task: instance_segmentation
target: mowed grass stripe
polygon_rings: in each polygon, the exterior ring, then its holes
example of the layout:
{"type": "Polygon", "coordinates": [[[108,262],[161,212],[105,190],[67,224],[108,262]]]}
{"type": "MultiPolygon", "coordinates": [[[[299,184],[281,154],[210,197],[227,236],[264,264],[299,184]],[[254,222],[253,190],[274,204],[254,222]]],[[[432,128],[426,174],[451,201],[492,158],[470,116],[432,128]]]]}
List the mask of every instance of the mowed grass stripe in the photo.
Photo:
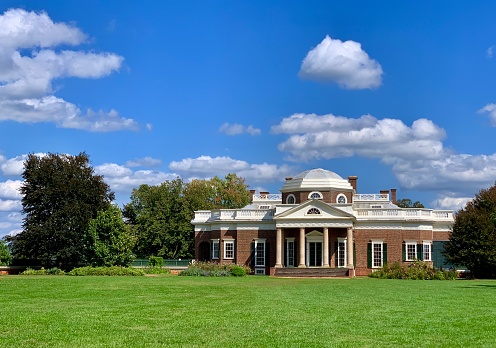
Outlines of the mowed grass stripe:
{"type": "Polygon", "coordinates": [[[1,322],[0,347],[295,347],[494,347],[496,339],[496,281],[427,281],[385,280],[365,278],[349,279],[280,279],[267,277],[219,278],[163,276],[157,277],[79,277],[57,276],[1,276],[0,281],[1,322]]]}

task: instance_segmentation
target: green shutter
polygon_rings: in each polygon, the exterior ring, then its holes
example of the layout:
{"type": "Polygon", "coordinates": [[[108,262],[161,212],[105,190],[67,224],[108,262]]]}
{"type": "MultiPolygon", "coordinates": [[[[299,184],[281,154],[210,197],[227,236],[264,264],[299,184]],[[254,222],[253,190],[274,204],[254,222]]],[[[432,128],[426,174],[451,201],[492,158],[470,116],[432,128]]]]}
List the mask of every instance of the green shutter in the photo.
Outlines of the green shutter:
{"type": "Polygon", "coordinates": [[[269,243],[266,243],[265,246],[265,266],[268,267],[272,267],[275,266],[271,264],[270,252],[269,243]]]}
{"type": "Polygon", "coordinates": [[[423,260],[423,244],[417,244],[417,259],[419,260],[423,260]]]}
{"type": "Polygon", "coordinates": [[[383,243],[383,265],[388,263],[387,254],[387,244],[385,243],[383,243]]]}
{"type": "Polygon", "coordinates": [[[402,260],[405,261],[406,261],[406,246],[404,242],[402,244],[402,260]]]}
{"type": "Polygon", "coordinates": [[[354,241],[353,246],[353,264],[356,269],[356,246],[354,241]]]}
{"type": "Polygon", "coordinates": [[[367,245],[367,266],[368,268],[372,268],[372,243],[369,242],[367,245]]]}
{"type": "Polygon", "coordinates": [[[255,263],[255,242],[251,242],[250,249],[251,254],[250,255],[250,265],[252,269],[254,269],[255,263]]]}
{"type": "Polygon", "coordinates": [[[335,259],[335,267],[338,267],[338,249],[339,243],[337,240],[335,243],[334,255],[335,259]]]}

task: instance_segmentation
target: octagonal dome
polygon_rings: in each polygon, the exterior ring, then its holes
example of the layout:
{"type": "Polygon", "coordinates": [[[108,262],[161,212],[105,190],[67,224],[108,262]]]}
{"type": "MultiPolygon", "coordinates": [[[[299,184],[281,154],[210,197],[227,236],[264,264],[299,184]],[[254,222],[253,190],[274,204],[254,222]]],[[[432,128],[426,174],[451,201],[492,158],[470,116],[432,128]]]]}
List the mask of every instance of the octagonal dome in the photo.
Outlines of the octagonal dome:
{"type": "Polygon", "coordinates": [[[290,179],[288,177],[280,192],[311,190],[327,190],[331,189],[348,190],[353,190],[353,188],[349,182],[334,172],[324,169],[318,168],[316,169],[308,170],[301,173],[290,179]]]}

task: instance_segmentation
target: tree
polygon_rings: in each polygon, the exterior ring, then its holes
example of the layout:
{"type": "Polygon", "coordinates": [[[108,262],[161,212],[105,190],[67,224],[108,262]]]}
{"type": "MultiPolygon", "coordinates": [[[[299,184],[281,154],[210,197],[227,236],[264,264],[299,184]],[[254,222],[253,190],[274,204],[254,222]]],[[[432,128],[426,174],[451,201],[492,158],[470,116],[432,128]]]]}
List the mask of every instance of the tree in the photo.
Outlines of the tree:
{"type": "Polygon", "coordinates": [[[472,201],[468,202],[464,208],[458,211],[449,240],[445,246],[445,255],[448,261],[458,266],[462,265],[471,270],[473,276],[479,278],[496,277],[496,185],[488,189],[483,189],[478,193],[472,201]]]}
{"type": "Polygon", "coordinates": [[[86,256],[88,262],[94,266],[129,266],[133,259],[133,250],[136,240],[131,231],[131,228],[124,222],[121,210],[116,205],[111,205],[106,210],[98,212],[97,216],[89,222],[86,244],[88,249],[86,256]]]}
{"type": "Polygon", "coordinates": [[[158,256],[166,258],[191,258],[194,253],[194,231],[191,221],[194,217],[194,210],[206,210],[222,208],[240,208],[247,205],[250,200],[248,191],[243,179],[234,174],[229,174],[223,179],[216,177],[209,180],[194,180],[186,184],[180,179],[165,182],[157,186],[141,185],[138,189],[134,189],[131,196],[131,202],[125,205],[123,214],[129,224],[133,225],[133,230],[138,239],[135,249],[137,256],[141,258],[148,258],[152,256],[158,256]]]}
{"type": "Polygon", "coordinates": [[[405,198],[397,200],[396,204],[398,207],[405,208],[425,208],[423,204],[418,201],[416,201],[412,203],[412,200],[408,198],[405,198]]]}
{"type": "Polygon", "coordinates": [[[7,266],[11,263],[12,259],[8,246],[4,240],[0,240],[0,266],[7,266]]]}
{"type": "Polygon", "coordinates": [[[90,165],[88,155],[83,152],[76,156],[50,153],[40,157],[30,153],[24,164],[23,176],[24,180],[20,190],[22,196],[22,211],[25,215],[22,232],[9,238],[14,258],[36,260],[46,267],[57,266],[61,268],[68,269],[82,263],[85,259],[85,236],[88,230],[90,220],[96,217],[98,211],[107,209],[114,197],[107,184],[103,181],[103,176],[95,175],[93,169],[90,165]]]}

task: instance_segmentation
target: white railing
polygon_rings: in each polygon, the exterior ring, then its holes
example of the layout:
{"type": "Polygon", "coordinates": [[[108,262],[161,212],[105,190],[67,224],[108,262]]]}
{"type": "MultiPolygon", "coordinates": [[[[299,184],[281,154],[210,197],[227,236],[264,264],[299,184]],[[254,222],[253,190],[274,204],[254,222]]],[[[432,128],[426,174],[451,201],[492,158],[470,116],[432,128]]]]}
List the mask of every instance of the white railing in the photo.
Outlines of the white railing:
{"type": "Polygon", "coordinates": [[[353,196],[353,200],[354,202],[361,201],[389,201],[389,194],[356,194],[354,195],[353,196]]]}
{"type": "Polygon", "coordinates": [[[360,209],[360,208],[356,210],[358,217],[377,218],[396,218],[415,219],[422,218],[440,220],[438,219],[442,219],[453,220],[453,211],[435,211],[427,209],[360,209]]]}
{"type": "Polygon", "coordinates": [[[234,209],[232,210],[218,210],[210,212],[211,211],[199,211],[195,212],[195,217],[194,221],[199,222],[218,220],[260,220],[269,219],[273,217],[274,213],[273,209],[268,210],[256,209],[234,209]]]}
{"type": "Polygon", "coordinates": [[[274,201],[281,201],[282,199],[282,195],[280,194],[254,194],[253,197],[253,201],[267,200],[274,201]]]}

